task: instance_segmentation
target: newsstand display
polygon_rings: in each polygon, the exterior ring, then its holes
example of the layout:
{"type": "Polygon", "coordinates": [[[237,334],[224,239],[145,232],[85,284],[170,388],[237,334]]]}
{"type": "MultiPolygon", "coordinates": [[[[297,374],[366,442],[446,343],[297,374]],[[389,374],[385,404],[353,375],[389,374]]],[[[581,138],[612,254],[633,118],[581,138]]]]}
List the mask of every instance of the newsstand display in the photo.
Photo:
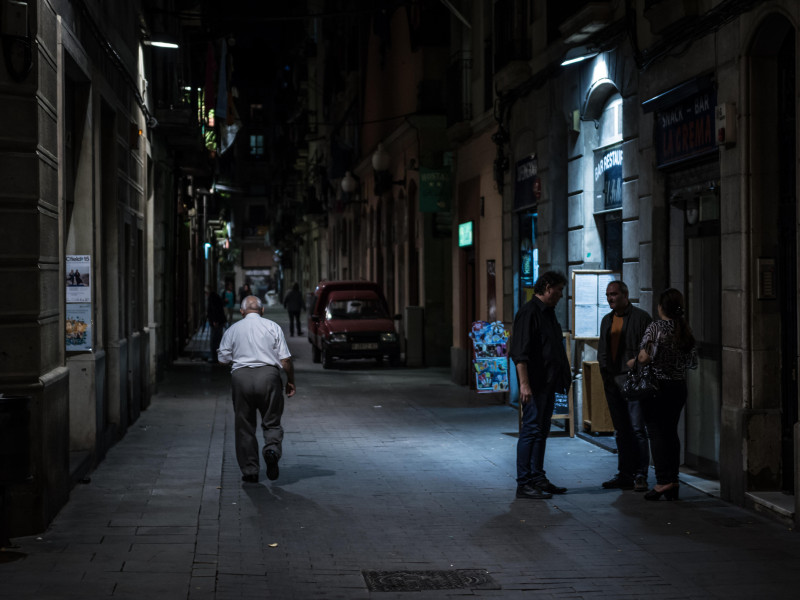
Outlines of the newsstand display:
{"type": "Polygon", "coordinates": [[[505,392],[509,391],[509,383],[507,346],[509,334],[500,320],[492,323],[484,321],[475,321],[472,326],[470,334],[473,344],[473,362],[476,381],[476,388],[479,393],[505,392]]]}

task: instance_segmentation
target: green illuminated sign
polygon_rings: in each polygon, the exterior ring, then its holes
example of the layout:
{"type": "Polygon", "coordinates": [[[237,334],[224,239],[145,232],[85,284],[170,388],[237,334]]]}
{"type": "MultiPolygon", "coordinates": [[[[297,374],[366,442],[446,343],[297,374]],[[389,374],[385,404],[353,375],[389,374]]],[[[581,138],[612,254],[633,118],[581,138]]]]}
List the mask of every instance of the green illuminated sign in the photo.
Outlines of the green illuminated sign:
{"type": "Polygon", "coordinates": [[[459,247],[467,247],[473,245],[473,221],[463,223],[459,224],[458,229],[458,233],[459,247]]]}

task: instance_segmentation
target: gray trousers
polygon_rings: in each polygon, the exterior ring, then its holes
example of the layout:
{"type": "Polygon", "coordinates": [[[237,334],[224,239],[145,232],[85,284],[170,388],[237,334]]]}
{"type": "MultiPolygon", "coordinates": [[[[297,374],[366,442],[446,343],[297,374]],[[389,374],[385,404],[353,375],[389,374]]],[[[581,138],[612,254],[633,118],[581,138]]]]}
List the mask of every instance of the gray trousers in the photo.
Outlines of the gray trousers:
{"type": "Polygon", "coordinates": [[[280,459],[282,452],[283,429],[281,425],[281,418],[284,407],[284,400],[280,370],[276,367],[264,366],[252,368],[244,367],[232,371],[232,393],[235,416],[235,443],[237,460],[243,475],[254,475],[259,473],[259,462],[258,441],[256,435],[257,418],[256,413],[260,413],[262,430],[264,438],[264,451],[271,449],[280,459]]]}

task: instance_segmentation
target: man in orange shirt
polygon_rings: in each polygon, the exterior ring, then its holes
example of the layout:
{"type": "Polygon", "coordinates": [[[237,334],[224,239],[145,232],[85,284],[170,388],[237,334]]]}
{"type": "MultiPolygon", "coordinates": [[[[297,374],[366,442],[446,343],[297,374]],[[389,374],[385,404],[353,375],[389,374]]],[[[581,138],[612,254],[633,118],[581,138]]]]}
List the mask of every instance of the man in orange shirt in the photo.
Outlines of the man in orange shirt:
{"type": "Polygon", "coordinates": [[[614,426],[618,453],[618,473],[610,480],[603,482],[602,487],[608,489],[632,489],[643,492],[648,490],[647,480],[650,458],[648,440],[639,401],[628,401],[621,394],[621,386],[629,369],[626,363],[638,354],[639,344],[647,327],[653,321],[649,313],[630,304],[628,285],[618,280],[608,283],[606,295],[611,311],[602,319],[598,347],[598,359],[610,415],[614,426]]]}

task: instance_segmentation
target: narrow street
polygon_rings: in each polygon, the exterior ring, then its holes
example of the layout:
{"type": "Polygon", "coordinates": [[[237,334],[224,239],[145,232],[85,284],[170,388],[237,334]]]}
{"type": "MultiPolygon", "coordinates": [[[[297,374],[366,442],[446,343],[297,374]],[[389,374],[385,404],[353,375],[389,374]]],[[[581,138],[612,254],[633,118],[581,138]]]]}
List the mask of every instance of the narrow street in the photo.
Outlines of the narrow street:
{"type": "MultiPolygon", "coordinates": [[[[600,489],[600,482],[615,473],[616,455],[580,439],[557,434],[549,441],[546,465],[551,481],[569,488],[568,494],[543,501],[514,499],[516,411],[487,396],[479,396],[449,382],[449,370],[394,368],[356,361],[327,370],[313,363],[305,336],[287,338],[296,360],[298,394],[288,401],[283,423],[286,431],[280,478],[271,483],[262,470],[259,484],[242,484],[234,453],[228,369],[189,358],[170,369],[151,405],[85,484],[79,484],[49,530],[39,536],[16,539],[0,565],[0,599],[23,600],[122,598],[126,600],[275,598],[279,599],[556,598],[796,598],[800,583],[800,537],[787,527],[682,485],[680,502],[644,502],[641,494],[600,489]],[[394,591],[369,591],[369,572],[378,572],[370,581],[394,591]]],[[[285,312],[270,308],[267,315],[286,325],[285,312]]]]}

